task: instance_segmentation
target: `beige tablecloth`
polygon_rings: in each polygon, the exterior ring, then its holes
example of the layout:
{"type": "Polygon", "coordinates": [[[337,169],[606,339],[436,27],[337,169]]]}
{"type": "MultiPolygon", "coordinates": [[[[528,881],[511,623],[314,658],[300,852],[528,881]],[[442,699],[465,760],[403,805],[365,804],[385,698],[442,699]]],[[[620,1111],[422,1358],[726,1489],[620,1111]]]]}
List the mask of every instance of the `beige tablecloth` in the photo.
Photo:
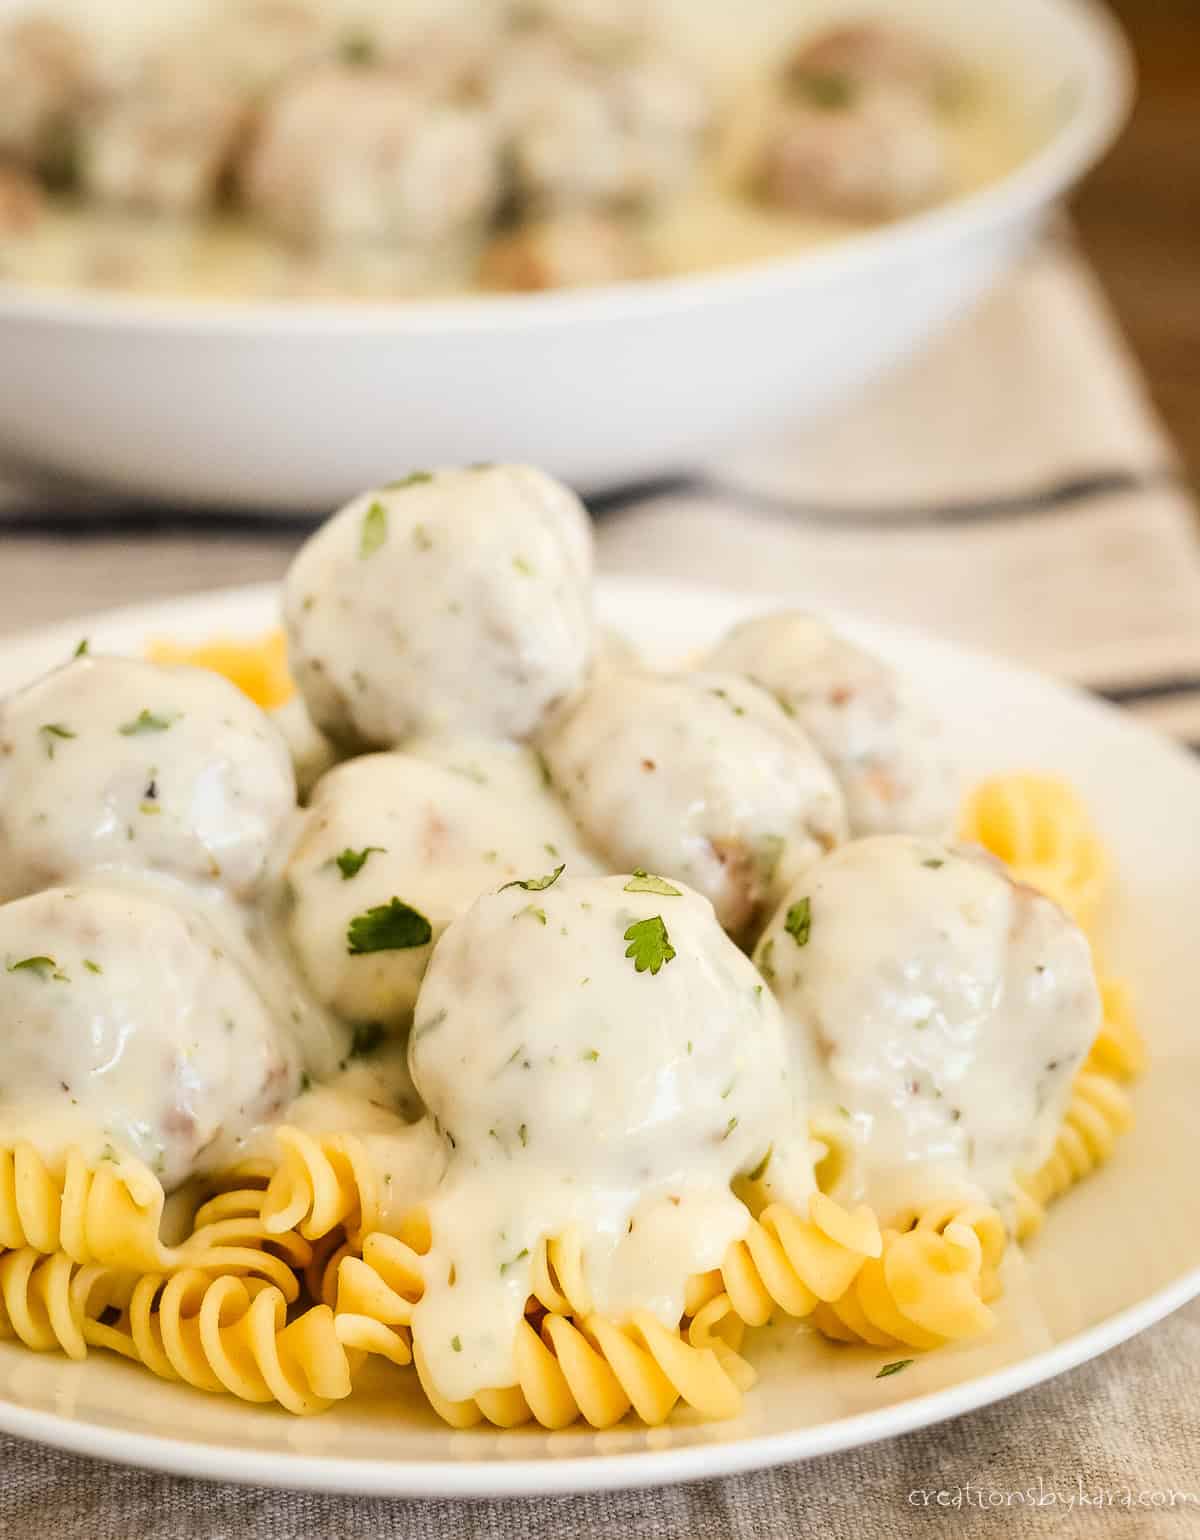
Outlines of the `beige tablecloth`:
{"type": "MultiPolygon", "coordinates": [[[[601,566],[608,571],[677,576],[876,613],[1019,657],[1105,693],[1191,745],[1200,745],[1200,571],[1193,509],[1127,357],[1087,274],[1061,239],[1041,249],[1020,274],[922,360],[831,422],[744,450],[658,491],[608,500],[597,521],[601,566]]],[[[802,1466],[658,1492],[491,1503],[384,1502],[218,1487],[124,1471],[0,1437],[0,1540],[38,1535],[95,1540],[244,1536],[298,1537],[600,1537],[725,1540],[759,1537],[1027,1536],[1072,1532],[1119,1537],[1200,1536],[1200,1305],[1192,1305],[1110,1355],[1045,1387],[939,1428],[802,1466]]],[[[76,506],[15,488],[0,496],[0,633],[117,602],[278,575],[303,533],[297,526],[231,520],[219,535],[202,523],[107,508],[99,525],[76,506]]]]}

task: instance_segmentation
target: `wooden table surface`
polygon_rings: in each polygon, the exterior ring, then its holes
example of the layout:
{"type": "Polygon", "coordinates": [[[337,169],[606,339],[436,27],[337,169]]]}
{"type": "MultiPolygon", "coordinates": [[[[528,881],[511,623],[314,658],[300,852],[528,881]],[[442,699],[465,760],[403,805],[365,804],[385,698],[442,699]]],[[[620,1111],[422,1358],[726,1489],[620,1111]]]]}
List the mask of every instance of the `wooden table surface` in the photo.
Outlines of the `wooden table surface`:
{"type": "Polygon", "coordinates": [[[1133,42],[1140,74],[1139,97],[1132,121],[1108,160],[1095,172],[1076,200],[1076,214],[1084,244],[1098,269],[1145,370],[1153,396],[1193,475],[1200,474],[1200,0],[1109,0],[1133,42]]]}

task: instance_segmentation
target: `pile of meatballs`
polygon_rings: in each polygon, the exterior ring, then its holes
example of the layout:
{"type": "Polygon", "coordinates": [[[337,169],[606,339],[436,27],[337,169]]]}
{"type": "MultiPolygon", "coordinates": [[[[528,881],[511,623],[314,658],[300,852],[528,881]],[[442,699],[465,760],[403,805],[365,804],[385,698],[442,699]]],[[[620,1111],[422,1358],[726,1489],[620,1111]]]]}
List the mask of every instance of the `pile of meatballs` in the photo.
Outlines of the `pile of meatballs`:
{"type": "Polygon", "coordinates": [[[396,1106],[415,1082],[413,1113],[461,1119],[449,1149],[497,1147],[496,1096],[502,1096],[515,1159],[537,1158],[534,1115],[586,1130],[589,1159],[629,1160],[622,1120],[640,1107],[635,1136],[676,1163],[653,1181],[685,1181],[688,1163],[757,1169],[797,1116],[803,1164],[814,1109],[844,1120],[853,1193],[888,1208],[958,1183],[1003,1202],[1017,1172],[1035,1169],[1052,1145],[1074,1074],[1099,1026],[1100,1009],[1087,940],[1054,903],[1013,883],[998,862],[949,841],[958,790],[937,722],[890,666],[806,613],[748,619],[684,668],[652,669],[593,618],[591,524],[570,490],[529,466],[483,465],[413,472],[351,500],[302,547],[285,581],[284,616],[298,699],[274,720],[214,673],[80,651],[0,706],[0,1145],[27,1138],[53,1161],[70,1145],[140,1157],[170,1186],[228,1164],[363,1058],[394,1050],[396,1106]],[[461,1115],[478,1089],[479,1129],[463,1129],[461,1115]]]}
{"type": "Polygon", "coordinates": [[[716,168],[727,192],[801,214],[874,221],[918,209],[948,195],[952,176],[945,118],[958,72],[932,44],[890,23],[871,20],[835,27],[793,49],[768,78],[730,102],[670,33],[652,0],[490,0],[485,4],[366,6],[360,14],[306,0],[230,0],[132,50],[117,51],[48,12],[24,13],[0,28],[0,239],[34,231],[54,196],[65,195],[87,209],[195,221],[232,207],[279,245],[331,271],[397,287],[451,272],[488,288],[531,290],[652,275],[659,263],[643,217],[667,206],[716,168]]]}

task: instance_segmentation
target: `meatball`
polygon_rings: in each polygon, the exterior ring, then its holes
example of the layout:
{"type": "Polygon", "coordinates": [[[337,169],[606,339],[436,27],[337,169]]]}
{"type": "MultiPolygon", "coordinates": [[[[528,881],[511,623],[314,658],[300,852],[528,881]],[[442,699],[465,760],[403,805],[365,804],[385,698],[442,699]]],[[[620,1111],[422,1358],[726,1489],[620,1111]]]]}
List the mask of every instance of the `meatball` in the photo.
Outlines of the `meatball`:
{"type": "Polygon", "coordinates": [[[587,839],[618,868],[645,867],[692,884],[712,902],[723,927],[737,938],[750,938],[800,870],[845,837],[845,812],[837,783],[801,727],[789,719],[767,693],[733,673],[656,674],[605,670],[577,706],[547,732],[542,746],[553,781],[587,839]]]}
{"type": "Polygon", "coordinates": [[[420,249],[470,237],[482,229],[498,200],[500,189],[498,142],[491,119],[480,107],[461,102],[435,100],[400,74],[332,65],[299,77],[271,99],[241,173],[241,192],[248,209],[284,238],[304,246],[381,246],[420,249]]]}
{"type": "Polygon", "coordinates": [[[789,89],[830,97],[846,91],[877,86],[897,87],[936,103],[952,95],[958,72],[941,50],[915,32],[879,18],[830,28],[796,50],[784,66],[783,79],[789,89]]]}
{"type": "Polygon", "coordinates": [[[549,32],[536,32],[513,42],[497,61],[490,86],[496,113],[509,142],[517,198],[522,207],[544,215],[574,208],[627,208],[656,204],[683,186],[697,168],[711,112],[707,90],[695,69],[652,47],[606,63],[580,53],[549,32]]]}
{"type": "Polygon", "coordinates": [[[885,1215],[949,1187],[973,1184],[994,1199],[1004,1199],[1016,1172],[1035,1170],[1051,1151],[1077,1069],[1097,1032],[1102,1014],[1088,943],[1080,930],[1050,900],[1010,880],[1000,865],[981,853],[915,837],[892,834],[850,843],[815,865],[790,891],[760,941],[755,959],[782,1004],[798,1061],[807,1068],[814,1100],[844,1112],[858,1140],[856,1180],[870,1202],[885,1215]]]}
{"type": "Polygon", "coordinates": [[[205,59],[189,52],[148,59],[134,81],[109,95],[87,121],[81,149],[80,172],[85,192],[98,203],[174,216],[194,215],[213,207],[248,121],[250,98],[205,59]]]}
{"type": "Polygon", "coordinates": [[[890,219],[928,207],[946,196],[950,188],[951,160],[945,133],[934,108],[921,95],[893,86],[872,86],[861,90],[834,77],[817,77],[771,104],[762,120],[750,180],[765,202],[797,212],[861,220],[890,219]]]}
{"type": "Polygon", "coordinates": [[[545,787],[535,755],[516,746],[447,739],[413,744],[409,753],[373,755],[354,760],[327,774],[319,783],[287,869],[289,901],[288,930],[293,949],[317,997],[349,1023],[377,1023],[394,1032],[406,1028],[434,943],[446,925],[482,892],[568,864],[572,873],[594,871],[594,863],[579,847],[568,817],[545,787]],[[416,915],[404,924],[404,908],[416,915]]]}
{"type": "Polygon", "coordinates": [[[68,147],[76,118],[94,88],[91,61],[82,38],[65,24],[48,17],[19,17],[0,28],[0,160],[10,159],[27,168],[52,172],[62,171],[63,151],[68,147]]]}
{"type": "MultiPolygon", "coordinates": [[[[596,1309],[620,1318],[636,1307],[651,1308],[674,1327],[688,1275],[718,1264],[728,1243],[744,1231],[748,1216],[728,1191],[733,1176],[783,1158],[792,1129],[805,1124],[788,1068],[779,1013],[753,966],[721,932],[710,905],[697,893],[646,877],[562,878],[538,892],[512,887],[480,898],[442,937],[420,992],[410,1046],[412,1077],[452,1152],[447,1181],[427,1206],[433,1240],[428,1291],[414,1314],[414,1336],[438,1388],[453,1397],[513,1381],[511,1353],[539,1240],[576,1228],[596,1309]],[[436,1284],[453,1274],[453,1289],[436,1284]]],[[[812,1184],[806,1145],[789,1168],[792,1200],[805,1201],[812,1184]]]]}
{"type": "Polygon", "coordinates": [[[251,898],[262,880],[265,865],[295,806],[295,786],[286,744],[264,713],[227,680],[205,670],[157,665],[129,658],[80,656],[0,704],[0,898],[12,898],[92,871],[154,872],[223,889],[239,898],[251,898]]]}
{"type": "Polygon", "coordinates": [[[593,653],[590,526],[581,504],[565,487],[529,467],[502,466],[417,473],[354,499],[308,541],[294,561],[285,586],[285,611],[292,669],[316,724],[339,741],[389,748],[420,732],[453,732],[525,739],[539,728],[550,709],[572,696],[586,681],[593,653]]]}
{"type": "Polygon", "coordinates": [[[487,287],[528,292],[614,283],[650,275],[654,269],[652,254],[638,231],[616,216],[584,212],[576,212],[534,221],[497,236],[485,251],[480,268],[480,281],[487,287]]]}
{"type": "Polygon", "coordinates": [[[774,695],[784,710],[804,728],[833,770],[845,799],[852,836],[894,832],[944,834],[951,828],[956,803],[957,781],[944,755],[940,725],[915,697],[905,683],[880,659],[843,638],[816,617],[793,611],[757,617],[736,627],[707,655],[706,666],[741,673],[774,695]]]}
{"type": "Polygon", "coordinates": [[[196,1171],[229,1163],[257,1124],[275,1118],[297,1090],[299,1065],[257,990],[210,919],[149,892],[105,887],[63,887],[0,905],[0,1123],[6,1140],[27,1139],[52,1161],[77,1144],[92,1158],[130,1153],[151,1166],[169,1190],[196,1171]]]}

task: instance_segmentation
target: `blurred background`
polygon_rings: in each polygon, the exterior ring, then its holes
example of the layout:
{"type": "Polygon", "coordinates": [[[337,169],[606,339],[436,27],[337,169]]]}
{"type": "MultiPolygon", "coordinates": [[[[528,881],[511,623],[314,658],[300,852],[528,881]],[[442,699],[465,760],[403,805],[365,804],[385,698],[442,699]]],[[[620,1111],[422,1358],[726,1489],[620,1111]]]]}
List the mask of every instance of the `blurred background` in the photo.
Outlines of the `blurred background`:
{"type": "Polygon", "coordinates": [[[1084,247],[1098,268],[1148,380],[1152,396],[1193,475],[1200,469],[1200,46],[1200,9],[1195,0],[1110,0],[1134,47],[1139,71],[1139,95],[1131,121],[1115,148],[1083,187],[1074,204],[1084,247]]]}

